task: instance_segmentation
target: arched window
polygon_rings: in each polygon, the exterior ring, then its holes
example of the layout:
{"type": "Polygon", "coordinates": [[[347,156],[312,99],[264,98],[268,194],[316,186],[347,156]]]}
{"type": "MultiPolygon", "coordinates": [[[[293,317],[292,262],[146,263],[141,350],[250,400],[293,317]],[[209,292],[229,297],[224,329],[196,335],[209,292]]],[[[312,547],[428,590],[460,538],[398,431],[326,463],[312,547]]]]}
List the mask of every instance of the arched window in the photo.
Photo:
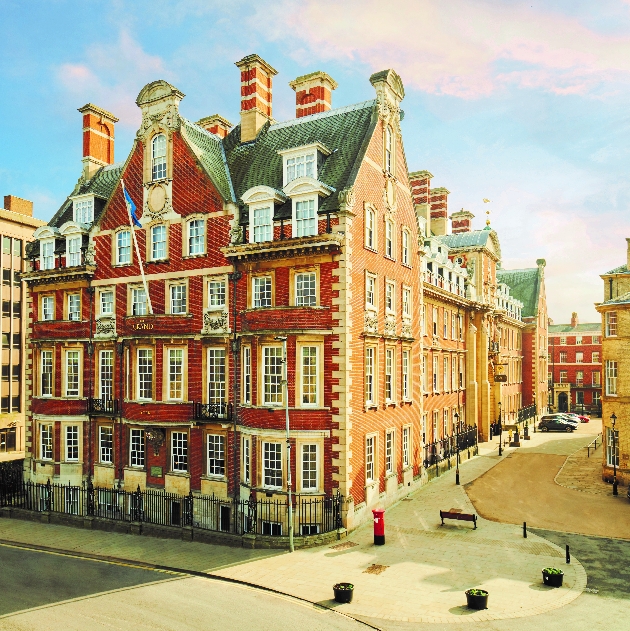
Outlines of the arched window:
{"type": "Polygon", "coordinates": [[[164,134],[157,134],[152,141],[152,180],[157,180],[166,178],[166,138],[164,134]]]}

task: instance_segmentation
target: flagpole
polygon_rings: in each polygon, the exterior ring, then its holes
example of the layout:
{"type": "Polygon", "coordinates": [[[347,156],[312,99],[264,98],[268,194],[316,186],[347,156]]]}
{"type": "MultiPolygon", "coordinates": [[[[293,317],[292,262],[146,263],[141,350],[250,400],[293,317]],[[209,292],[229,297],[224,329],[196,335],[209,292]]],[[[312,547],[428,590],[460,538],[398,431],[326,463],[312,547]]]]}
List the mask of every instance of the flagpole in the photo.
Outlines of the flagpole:
{"type": "Polygon", "coordinates": [[[139,265],[144,288],[150,315],[153,315],[153,310],[146,278],[138,244],[135,233],[135,228],[133,224],[133,220],[130,207],[124,194],[125,192],[124,180],[121,177],[121,185],[123,190],[123,194],[127,208],[129,217],[132,236],[139,265]]]}

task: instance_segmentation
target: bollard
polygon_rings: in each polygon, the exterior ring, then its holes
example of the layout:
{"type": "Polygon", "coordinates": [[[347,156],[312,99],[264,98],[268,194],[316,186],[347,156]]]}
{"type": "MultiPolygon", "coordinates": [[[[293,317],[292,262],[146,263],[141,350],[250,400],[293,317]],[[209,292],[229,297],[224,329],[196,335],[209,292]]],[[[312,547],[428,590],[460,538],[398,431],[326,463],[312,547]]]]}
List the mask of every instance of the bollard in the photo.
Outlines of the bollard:
{"type": "Polygon", "coordinates": [[[384,517],[385,509],[373,509],[374,525],[374,545],[385,545],[385,528],[384,517]]]}
{"type": "Polygon", "coordinates": [[[523,522],[523,537],[526,538],[527,538],[527,535],[526,522],[523,522]]]}
{"type": "Polygon", "coordinates": [[[567,543],[566,548],[566,563],[569,564],[570,564],[570,555],[569,546],[567,543]]]}

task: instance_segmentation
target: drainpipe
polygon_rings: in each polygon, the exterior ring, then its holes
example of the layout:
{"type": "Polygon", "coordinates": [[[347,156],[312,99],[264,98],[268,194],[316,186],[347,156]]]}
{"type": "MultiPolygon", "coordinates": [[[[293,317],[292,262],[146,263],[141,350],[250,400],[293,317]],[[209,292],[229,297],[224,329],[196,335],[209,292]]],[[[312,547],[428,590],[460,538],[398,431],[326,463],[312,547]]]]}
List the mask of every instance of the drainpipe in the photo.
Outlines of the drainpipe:
{"type": "Polygon", "coordinates": [[[93,369],[94,365],[93,360],[94,349],[93,336],[93,332],[94,296],[95,290],[90,281],[87,291],[90,297],[89,338],[87,349],[88,359],[89,357],[88,366],[89,375],[88,382],[88,403],[87,407],[88,415],[88,439],[89,443],[88,450],[88,487],[91,483],[92,473],[93,426],[93,418],[91,412],[91,403],[93,396],[93,369]]]}

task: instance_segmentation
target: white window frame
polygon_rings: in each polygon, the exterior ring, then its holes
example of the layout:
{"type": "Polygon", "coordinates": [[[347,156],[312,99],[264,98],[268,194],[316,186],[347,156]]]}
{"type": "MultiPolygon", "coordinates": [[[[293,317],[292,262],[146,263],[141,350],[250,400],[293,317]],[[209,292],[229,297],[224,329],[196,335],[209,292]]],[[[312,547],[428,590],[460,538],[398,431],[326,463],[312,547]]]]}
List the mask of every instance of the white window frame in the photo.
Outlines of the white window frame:
{"type": "Polygon", "coordinates": [[[576,360],[575,358],[576,363],[584,363],[584,353],[582,352],[576,352],[576,360]]]}
{"type": "Polygon", "coordinates": [[[144,287],[131,287],[131,316],[142,316],[147,315],[148,311],[148,304],[146,292],[144,287]],[[144,301],[139,299],[144,296],[144,301]]]}
{"type": "Polygon", "coordinates": [[[136,349],[136,378],[137,382],[136,387],[137,400],[146,401],[154,400],[154,386],[153,382],[154,374],[154,364],[153,349],[144,347],[136,349]],[[150,376],[147,381],[146,376],[150,376]],[[143,396],[148,394],[151,396],[143,396]]]}
{"type": "Polygon", "coordinates": [[[600,362],[600,352],[598,351],[593,351],[591,357],[591,363],[595,363],[599,364],[600,362]]]}
{"type": "Polygon", "coordinates": [[[89,195],[73,199],[73,222],[81,224],[91,224],[94,220],[94,197],[89,195]]]}
{"type": "Polygon", "coordinates": [[[617,312],[615,311],[608,311],[605,315],[605,327],[606,337],[617,337],[617,325],[618,327],[617,312]]]}
{"type": "Polygon", "coordinates": [[[450,392],[450,383],[451,379],[450,368],[450,359],[448,354],[443,355],[442,369],[443,367],[443,392],[450,392]]]}
{"type": "Polygon", "coordinates": [[[121,230],[115,233],[115,238],[116,258],[115,256],[116,265],[130,265],[132,262],[132,236],[130,230],[121,230]],[[124,239],[126,242],[122,243],[124,239]],[[124,252],[125,256],[122,256],[124,252]]]}
{"type": "Polygon", "coordinates": [[[411,266],[410,248],[411,236],[409,230],[404,226],[401,231],[401,264],[407,266],[411,266]]]}
{"type": "Polygon", "coordinates": [[[111,349],[104,349],[99,351],[99,398],[103,400],[113,400],[114,372],[114,351],[111,349]]]}
{"type": "Polygon", "coordinates": [[[40,354],[40,397],[53,397],[54,381],[54,354],[53,350],[47,349],[43,349],[40,354]],[[44,375],[48,375],[47,380],[50,382],[46,385],[44,375]]]}
{"type": "Polygon", "coordinates": [[[173,315],[186,315],[188,306],[187,295],[187,283],[174,283],[169,285],[169,297],[170,313],[173,315]]]}
{"type": "Polygon", "coordinates": [[[271,275],[257,275],[252,278],[252,308],[269,308],[273,306],[273,280],[271,275]],[[264,281],[264,293],[262,285],[264,281]]]}
{"type": "Polygon", "coordinates": [[[173,401],[180,401],[184,400],[184,388],[185,380],[184,376],[185,364],[185,349],[182,347],[169,347],[164,349],[167,355],[167,399],[173,401]]]}
{"type": "Polygon", "coordinates": [[[364,380],[365,388],[365,403],[368,407],[377,405],[377,384],[376,380],[377,370],[377,348],[373,346],[367,346],[365,349],[365,376],[364,380]]]}
{"type": "Polygon", "coordinates": [[[220,310],[225,309],[227,297],[227,283],[225,277],[212,277],[207,280],[207,306],[209,310],[220,310]]]}
{"type": "Polygon", "coordinates": [[[263,441],[261,446],[262,464],[262,476],[263,488],[279,490],[283,488],[283,461],[282,444],[278,442],[263,441]]]}
{"type": "Polygon", "coordinates": [[[283,155],[283,186],[285,186],[290,182],[301,177],[309,177],[315,179],[318,177],[317,166],[317,148],[313,147],[293,152],[283,155]]]}
{"type": "Polygon", "coordinates": [[[395,225],[393,220],[386,218],[385,221],[385,247],[384,256],[390,259],[395,260],[395,225]]]}
{"type": "Polygon", "coordinates": [[[67,295],[67,316],[69,321],[81,321],[81,294],[77,293],[71,293],[67,295]]]}
{"type": "Polygon", "coordinates": [[[227,355],[225,346],[209,347],[207,350],[207,390],[208,404],[217,404],[222,405],[226,402],[227,390],[227,355]]]}
{"type": "Polygon", "coordinates": [[[242,436],[242,451],[243,481],[247,484],[251,484],[251,438],[248,436],[242,436]]]}
{"type": "Polygon", "coordinates": [[[402,429],[402,458],[403,468],[406,469],[411,466],[411,426],[404,426],[402,429]]]}
{"type": "Polygon", "coordinates": [[[114,299],[115,293],[113,289],[109,289],[107,290],[101,290],[99,293],[99,314],[102,316],[114,316],[114,299]],[[108,295],[111,296],[111,301],[107,301],[103,299],[108,295]],[[109,305],[112,307],[106,311],[104,308],[105,305],[109,305]]]}
{"type": "Polygon", "coordinates": [[[378,279],[377,275],[366,271],[365,282],[365,308],[368,310],[378,310],[378,279]]]}
{"type": "Polygon", "coordinates": [[[391,174],[394,174],[395,165],[394,148],[394,133],[390,125],[386,125],[384,136],[384,166],[386,171],[391,174]]]}
{"type": "Polygon", "coordinates": [[[142,429],[132,428],[130,431],[130,466],[134,468],[144,468],[146,460],[146,450],[144,430],[142,429]]]}
{"type": "Polygon", "coordinates": [[[221,478],[222,480],[225,476],[226,467],[225,448],[225,436],[221,434],[208,433],[206,438],[207,448],[207,457],[206,472],[208,477],[221,478]]]}
{"type": "Polygon", "coordinates": [[[77,349],[70,349],[65,351],[65,355],[64,359],[65,369],[64,389],[65,397],[80,397],[81,381],[81,352],[77,349]],[[72,376],[72,382],[69,380],[72,376]]]}
{"type": "Polygon", "coordinates": [[[281,346],[275,345],[267,345],[262,347],[262,377],[261,381],[262,391],[262,405],[271,407],[282,406],[284,402],[283,371],[283,350],[281,346]],[[273,371],[267,369],[273,369],[273,371]]]}
{"type": "Polygon", "coordinates": [[[295,238],[314,236],[318,234],[318,196],[311,197],[294,197],[292,200],[292,236],[295,238]],[[308,214],[303,215],[304,211],[308,214]]]}
{"type": "Polygon", "coordinates": [[[403,286],[402,291],[402,314],[403,318],[407,319],[411,319],[412,315],[411,302],[412,304],[412,292],[411,288],[403,286]]]}
{"type": "Polygon", "coordinates": [[[55,305],[54,296],[42,296],[41,303],[41,321],[54,321],[55,312],[55,305]]]}
{"type": "Polygon", "coordinates": [[[187,221],[187,256],[203,256],[206,252],[206,222],[204,218],[195,217],[187,221]],[[193,234],[193,226],[195,229],[195,234],[193,234]]]}
{"type": "Polygon", "coordinates": [[[264,204],[249,205],[249,239],[250,243],[261,243],[273,241],[274,235],[274,209],[272,201],[264,204]]]}
{"type": "Polygon", "coordinates": [[[385,471],[386,475],[390,475],[394,473],[395,463],[394,455],[395,455],[395,429],[386,430],[385,437],[385,471]]]}
{"type": "Polygon", "coordinates": [[[433,381],[433,392],[438,394],[439,390],[439,358],[435,353],[433,356],[433,375],[432,373],[433,381]]]}
{"type": "Polygon", "coordinates": [[[319,363],[320,359],[319,346],[312,344],[305,344],[298,346],[300,366],[300,407],[318,407],[319,403],[319,386],[320,374],[319,363]]]}
{"type": "Polygon", "coordinates": [[[617,396],[618,363],[617,361],[611,360],[606,360],[606,396],[617,396]]]}
{"type": "Polygon", "coordinates": [[[157,133],[151,140],[151,180],[156,181],[166,179],[167,175],[167,140],[166,135],[162,133],[157,133]]]}
{"type": "Polygon", "coordinates": [[[168,232],[166,224],[157,224],[150,227],[150,243],[151,261],[159,261],[166,260],[168,256],[168,232]],[[163,238],[157,238],[158,233],[159,234],[163,235],[163,238]]]}
{"type": "Polygon", "coordinates": [[[301,490],[304,492],[315,492],[319,490],[319,445],[316,443],[302,443],[300,447],[301,479],[301,490]]]}
{"type": "Polygon", "coordinates": [[[252,401],[252,379],[251,346],[246,345],[242,347],[242,404],[251,405],[252,401]]]}
{"type": "Polygon", "coordinates": [[[295,305],[299,307],[309,306],[312,307],[317,305],[317,273],[314,271],[295,272],[295,305]]]}
{"type": "Polygon", "coordinates": [[[395,314],[396,304],[396,285],[395,281],[387,280],[385,284],[385,307],[386,313],[395,314]]]}
{"type": "Polygon", "coordinates": [[[109,425],[100,425],[98,435],[99,451],[98,455],[100,464],[113,464],[113,426],[109,425]]]}
{"type": "Polygon", "coordinates": [[[39,427],[40,451],[39,449],[40,460],[47,461],[53,460],[53,424],[41,424],[39,427]]]}
{"type": "Polygon", "coordinates": [[[75,267],[81,265],[81,255],[82,235],[73,235],[66,238],[66,267],[75,267]]]}
{"type": "Polygon", "coordinates": [[[177,431],[172,431],[170,444],[171,446],[171,454],[170,463],[172,472],[184,473],[188,472],[188,445],[189,441],[187,432],[177,431]]]}
{"type": "Polygon", "coordinates": [[[403,349],[401,357],[402,391],[402,397],[403,401],[410,401],[410,349],[403,349]]]}
{"type": "Polygon", "coordinates": [[[55,269],[55,238],[51,239],[42,239],[40,242],[40,270],[50,270],[55,269]]]}
{"type": "Polygon", "coordinates": [[[65,462],[79,462],[80,447],[79,434],[79,425],[67,425],[65,428],[65,462]]]}
{"type": "Polygon", "coordinates": [[[365,474],[366,484],[370,484],[376,481],[376,435],[368,435],[365,439],[365,474]]]}
{"type": "Polygon", "coordinates": [[[394,377],[395,373],[395,352],[394,348],[388,347],[385,350],[385,403],[391,403],[395,402],[395,381],[394,377]]]}
{"type": "Polygon", "coordinates": [[[613,459],[616,467],[619,468],[619,454],[620,450],[619,443],[619,430],[615,428],[614,430],[610,427],[606,427],[606,465],[613,468],[613,459]],[[614,433],[614,450],[613,447],[613,431],[614,433]]]}
{"type": "Polygon", "coordinates": [[[365,238],[364,243],[365,247],[376,252],[377,237],[376,224],[376,213],[374,209],[368,206],[365,211],[365,238]]]}

